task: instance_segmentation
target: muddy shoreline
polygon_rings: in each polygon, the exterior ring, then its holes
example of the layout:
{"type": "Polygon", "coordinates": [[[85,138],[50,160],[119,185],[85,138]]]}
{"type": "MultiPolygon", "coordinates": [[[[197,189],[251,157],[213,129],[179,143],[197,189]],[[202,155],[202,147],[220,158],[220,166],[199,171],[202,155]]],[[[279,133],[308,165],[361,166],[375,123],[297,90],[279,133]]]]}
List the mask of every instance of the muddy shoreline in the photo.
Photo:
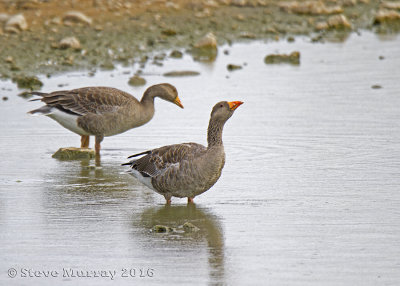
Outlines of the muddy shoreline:
{"type": "MultiPolygon", "coordinates": [[[[126,1],[104,1],[100,0],[82,1],[57,1],[22,0],[18,1],[3,1],[0,5],[1,26],[0,33],[0,75],[3,80],[43,74],[49,76],[62,72],[81,69],[85,69],[94,73],[97,69],[113,69],[116,64],[130,66],[136,62],[141,62],[141,68],[154,60],[154,55],[162,51],[175,49],[186,53],[198,40],[210,31],[216,36],[218,45],[240,41],[259,39],[279,40],[283,39],[292,40],[295,35],[306,35],[311,41],[344,40],[350,33],[362,30],[371,30],[377,33],[398,33],[400,29],[400,6],[393,2],[382,2],[370,0],[316,1],[299,1],[251,0],[192,1],[188,0],[170,1],[157,0],[136,2],[126,1]],[[10,28],[6,25],[9,18],[22,13],[26,21],[26,27],[15,25],[10,28]],[[81,12],[85,18],[74,19],[66,16],[69,11],[81,12]],[[74,37],[79,43],[63,44],[63,40],[74,37]]],[[[156,61],[163,61],[160,56],[156,61]]]]}

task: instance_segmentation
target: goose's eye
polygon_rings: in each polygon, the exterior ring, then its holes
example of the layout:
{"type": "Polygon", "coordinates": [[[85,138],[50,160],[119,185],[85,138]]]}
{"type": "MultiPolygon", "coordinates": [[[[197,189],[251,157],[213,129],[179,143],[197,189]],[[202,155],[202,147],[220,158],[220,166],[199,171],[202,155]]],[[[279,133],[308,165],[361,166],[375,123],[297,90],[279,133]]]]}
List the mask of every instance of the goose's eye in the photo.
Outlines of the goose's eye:
{"type": "Polygon", "coordinates": [[[220,104],[219,108],[220,106],[222,109],[223,105],[224,104],[220,104]]]}

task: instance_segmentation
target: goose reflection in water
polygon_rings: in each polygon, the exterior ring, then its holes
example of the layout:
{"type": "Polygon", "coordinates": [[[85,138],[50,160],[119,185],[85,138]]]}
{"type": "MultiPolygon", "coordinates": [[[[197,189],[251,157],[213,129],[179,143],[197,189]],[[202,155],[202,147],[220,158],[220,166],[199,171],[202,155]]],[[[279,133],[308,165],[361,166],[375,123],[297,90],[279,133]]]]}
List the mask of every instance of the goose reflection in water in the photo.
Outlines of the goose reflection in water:
{"type": "MultiPolygon", "coordinates": [[[[145,210],[142,214],[139,222],[144,229],[148,230],[147,234],[150,238],[149,247],[153,248],[168,249],[171,247],[171,243],[175,245],[177,244],[181,247],[185,248],[189,247],[191,249],[195,248],[196,254],[200,250],[197,248],[206,246],[205,250],[208,252],[209,276],[209,281],[212,281],[219,285],[224,284],[224,240],[222,228],[218,217],[206,209],[198,208],[194,203],[182,206],[175,206],[167,205],[160,207],[152,207],[145,210]],[[164,225],[178,230],[170,233],[155,233],[151,230],[156,225],[164,225]],[[188,233],[181,231],[182,227],[188,221],[200,229],[196,232],[188,233]],[[161,241],[157,240],[155,245],[153,238],[161,239],[161,241]],[[206,244],[202,243],[206,240],[206,244]]],[[[138,223],[135,217],[134,224],[138,223]]]]}
{"type": "MultiPolygon", "coordinates": [[[[47,203],[47,207],[51,207],[51,213],[55,214],[65,210],[69,216],[73,216],[73,208],[77,210],[86,204],[94,204],[98,205],[113,204],[122,206],[132,205],[132,200],[143,200],[149,194],[141,192],[130,192],[126,190],[133,185],[128,185],[125,179],[125,174],[121,173],[121,169],[118,165],[111,163],[101,163],[100,160],[85,160],[75,161],[59,161],[57,168],[44,176],[44,192],[47,203]]],[[[81,212],[86,213],[90,211],[89,208],[82,208],[81,212]]]]}

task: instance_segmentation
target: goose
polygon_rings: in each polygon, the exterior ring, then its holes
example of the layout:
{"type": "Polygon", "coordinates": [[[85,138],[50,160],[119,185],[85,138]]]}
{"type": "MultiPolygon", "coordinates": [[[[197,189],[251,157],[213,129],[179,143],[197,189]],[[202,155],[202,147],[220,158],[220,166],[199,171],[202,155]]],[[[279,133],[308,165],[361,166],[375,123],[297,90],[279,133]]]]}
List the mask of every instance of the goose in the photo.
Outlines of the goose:
{"type": "Polygon", "coordinates": [[[231,102],[223,101],[216,104],[212,110],[208,127],[207,136],[207,147],[196,143],[186,143],[170,145],[132,155],[127,158],[135,158],[127,163],[121,164],[130,166],[128,173],[136,178],[142,183],[151,189],[165,197],[167,205],[171,203],[171,197],[188,198],[188,203],[192,203],[195,196],[199,195],[208,190],[216,183],[220,176],[225,163],[225,155],[222,137],[223,128],[226,121],[231,117],[234,112],[243,102],[239,101],[233,101],[231,102]]]}
{"type": "Polygon", "coordinates": [[[47,104],[39,108],[28,112],[30,115],[45,115],[56,121],[67,129],[81,136],[81,148],[88,148],[89,144],[89,136],[95,136],[95,151],[98,156],[100,153],[100,144],[105,137],[122,133],[130,129],[138,127],[145,124],[151,120],[154,114],[154,98],[157,97],[173,103],[183,108],[176,89],[173,85],[166,83],[151,86],[145,91],[140,102],[129,93],[110,87],[85,87],[71,90],[55,91],[50,93],[34,92],[30,94],[42,97],[32,101],[39,100],[47,104]]]}

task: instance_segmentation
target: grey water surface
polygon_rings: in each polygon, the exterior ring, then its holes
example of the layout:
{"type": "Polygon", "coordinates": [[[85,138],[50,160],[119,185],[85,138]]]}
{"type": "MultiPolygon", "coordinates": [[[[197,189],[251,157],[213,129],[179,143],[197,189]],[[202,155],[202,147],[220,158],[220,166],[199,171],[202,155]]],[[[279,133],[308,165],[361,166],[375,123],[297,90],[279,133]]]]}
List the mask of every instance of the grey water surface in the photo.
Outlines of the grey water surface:
{"type": "MultiPolygon", "coordinates": [[[[182,59],[166,59],[161,66],[148,64],[143,72],[148,85],[169,81],[176,86],[185,110],[157,99],[155,117],[147,125],[103,140],[101,161],[59,161],[50,156],[60,147],[79,146],[79,137],[48,118],[27,116],[26,112],[41,105],[17,96],[19,92],[10,81],[0,82],[1,97],[8,96],[9,100],[0,102],[0,285],[7,285],[274,285],[398,285],[400,278],[400,36],[383,37],[362,31],[341,43],[312,43],[306,38],[297,38],[295,42],[250,42],[221,47],[214,63],[195,63],[188,54],[182,59]],[[244,102],[225,126],[224,141],[227,160],[221,178],[213,188],[195,199],[195,205],[187,205],[185,199],[173,198],[171,206],[165,206],[164,198],[153,192],[125,173],[126,168],[120,165],[131,154],[164,145],[191,141],[205,144],[207,123],[212,106],[220,100],[240,100],[244,102]],[[301,52],[301,65],[267,65],[262,61],[268,53],[289,53],[296,50],[301,52]],[[191,70],[201,72],[199,77],[162,77],[163,73],[174,70],[191,70]],[[176,228],[176,233],[153,233],[151,229],[158,224],[176,228]],[[201,229],[186,235],[181,228],[186,221],[201,229]],[[242,64],[242,69],[228,72],[227,64],[242,64]]],[[[110,71],[98,71],[93,77],[84,71],[40,79],[45,83],[42,92],[96,85],[117,87],[140,97],[146,87],[134,88],[127,84],[132,72],[138,69],[137,65],[110,71]]]]}

